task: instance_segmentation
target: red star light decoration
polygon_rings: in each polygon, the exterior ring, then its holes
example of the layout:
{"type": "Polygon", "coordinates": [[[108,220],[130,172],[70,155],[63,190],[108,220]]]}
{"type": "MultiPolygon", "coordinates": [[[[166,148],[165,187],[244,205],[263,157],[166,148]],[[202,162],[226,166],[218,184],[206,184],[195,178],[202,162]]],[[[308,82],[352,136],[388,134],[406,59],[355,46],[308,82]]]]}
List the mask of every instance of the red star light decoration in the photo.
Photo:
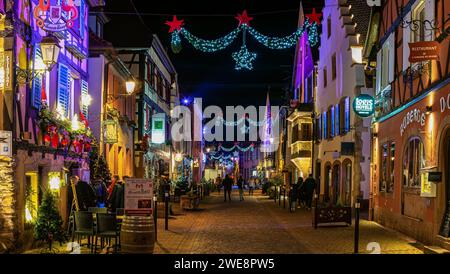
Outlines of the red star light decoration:
{"type": "Polygon", "coordinates": [[[172,21],[166,21],[166,23],[164,23],[170,27],[169,33],[173,33],[175,30],[180,31],[182,26],[184,25],[184,20],[178,20],[176,16],[175,14],[172,21]]]}
{"type": "Polygon", "coordinates": [[[316,22],[317,25],[320,25],[321,23],[320,18],[322,15],[322,13],[316,13],[316,11],[314,7],[313,10],[311,14],[306,14],[306,17],[309,19],[310,23],[316,22]]]}
{"type": "Polygon", "coordinates": [[[245,10],[241,13],[243,14],[239,14],[235,17],[239,22],[239,26],[241,26],[243,24],[247,24],[249,26],[250,21],[253,20],[253,17],[249,17],[247,13],[247,10],[245,10]]]}

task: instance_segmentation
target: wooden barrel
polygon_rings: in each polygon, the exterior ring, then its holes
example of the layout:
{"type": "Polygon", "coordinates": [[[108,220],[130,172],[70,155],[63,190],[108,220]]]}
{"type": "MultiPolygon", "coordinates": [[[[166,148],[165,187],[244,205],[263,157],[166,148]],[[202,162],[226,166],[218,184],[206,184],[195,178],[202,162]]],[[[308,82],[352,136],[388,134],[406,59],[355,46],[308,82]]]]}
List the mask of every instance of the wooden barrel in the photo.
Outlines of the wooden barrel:
{"type": "Polygon", "coordinates": [[[122,223],[120,238],[121,246],[121,253],[142,254],[153,254],[155,240],[153,216],[149,217],[131,216],[125,216],[122,223]]]}

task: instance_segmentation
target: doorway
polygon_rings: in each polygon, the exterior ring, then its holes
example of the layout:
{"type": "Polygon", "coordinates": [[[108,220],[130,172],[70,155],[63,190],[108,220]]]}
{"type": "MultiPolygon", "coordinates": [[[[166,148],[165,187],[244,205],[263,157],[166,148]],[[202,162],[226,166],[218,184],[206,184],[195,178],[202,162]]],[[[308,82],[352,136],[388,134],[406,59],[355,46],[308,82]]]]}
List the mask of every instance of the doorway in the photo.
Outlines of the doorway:
{"type": "Polygon", "coordinates": [[[335,164],[333,167],[332,178],[333,196],[333,200],[332,198],[333,204],[337,204],[337,203],[340,199],[340,164],[335,164]]]}
{"type": "Polygon", "coordinates": [[[321,164],[318,160],[318,162],[316,162],[315,177],[317,183],[316,192],[319,195],[321,192],[321,164]]]}
{"type": "Polygon", "coordinates": [[[325,175],[324,188],[325,186],[324,193],[324,202],[329,202],[330,200],[330,191],[332,180],[332,171],[331,164],[327,164],[327,165],[325,168],[325,172],[324,177],[325,175]]]}
{"type": "Polygon", "coordinates": [[[352,164],[350,160],[345,160],[343,166],[343,195],[343,201],[342,201],[344,205],[351,205],[351,201],[352,181],[352,164]]]}
{"type": "Polygon", "coordinates": [[[440,231],[440,235],[447,238],[450,237],[450,130],[448,130],[446,134],[445,141],[446,148],[445,153],[446,151],[445,160],[446,179],[445,186],[445,192],[446,210],[443,219],[440,231]]]}

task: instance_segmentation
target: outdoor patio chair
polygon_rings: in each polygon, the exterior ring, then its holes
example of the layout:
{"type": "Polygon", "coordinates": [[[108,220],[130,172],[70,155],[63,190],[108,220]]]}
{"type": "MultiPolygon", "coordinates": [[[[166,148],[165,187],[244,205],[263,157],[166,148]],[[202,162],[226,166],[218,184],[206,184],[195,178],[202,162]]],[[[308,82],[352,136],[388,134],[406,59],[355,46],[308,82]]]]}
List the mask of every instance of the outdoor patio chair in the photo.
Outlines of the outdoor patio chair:
{"type": "Polygon", "coordinates": [[[72,235],[72,242],[73,242],[76,235],[78,238],[78,242],[82,243],[81,242],[82,238],[86,236],[88,237],[88,248],[89,246],[92,254],[93,249],[93,245],[92,244],[94,239],[95,233],[93,215],[92,213],[85,211],[75,211],[75,218],[74,227],[72,235]],[[91,242],[91,238],[92,236],[92,240],[91,242]]]}
{"type": "Polygon", "coordinates": [[[120,232],[119,228],[117,224],[116,214],[97,213],[96,217],[97,221],[95,239],[95,248],[94,252],[96,252],[98,239],[99,237],[101,240],[101,250],[104,246],[104,242],[105,238],[111,245],[111,239],[115,239],[114,251],[117,252],[117,248],[120,237],[120,232]]]}

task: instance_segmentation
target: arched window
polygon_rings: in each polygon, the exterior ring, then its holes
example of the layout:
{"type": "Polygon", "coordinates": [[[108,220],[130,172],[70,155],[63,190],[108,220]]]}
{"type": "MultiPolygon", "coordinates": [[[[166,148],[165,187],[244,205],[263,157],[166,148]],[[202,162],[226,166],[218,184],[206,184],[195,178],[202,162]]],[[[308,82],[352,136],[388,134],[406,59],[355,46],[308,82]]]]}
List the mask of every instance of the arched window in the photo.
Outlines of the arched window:
{"type": "Polygon", "coordinates": [[[419,188],[421,185],[421,181],[420,170],[425,167],[425,162],[424,147],[422,142],[419,137],[414,137],[409,140],[404,152],[403,159],[403,183],[404,187],[409,188],[419,188]]]}

